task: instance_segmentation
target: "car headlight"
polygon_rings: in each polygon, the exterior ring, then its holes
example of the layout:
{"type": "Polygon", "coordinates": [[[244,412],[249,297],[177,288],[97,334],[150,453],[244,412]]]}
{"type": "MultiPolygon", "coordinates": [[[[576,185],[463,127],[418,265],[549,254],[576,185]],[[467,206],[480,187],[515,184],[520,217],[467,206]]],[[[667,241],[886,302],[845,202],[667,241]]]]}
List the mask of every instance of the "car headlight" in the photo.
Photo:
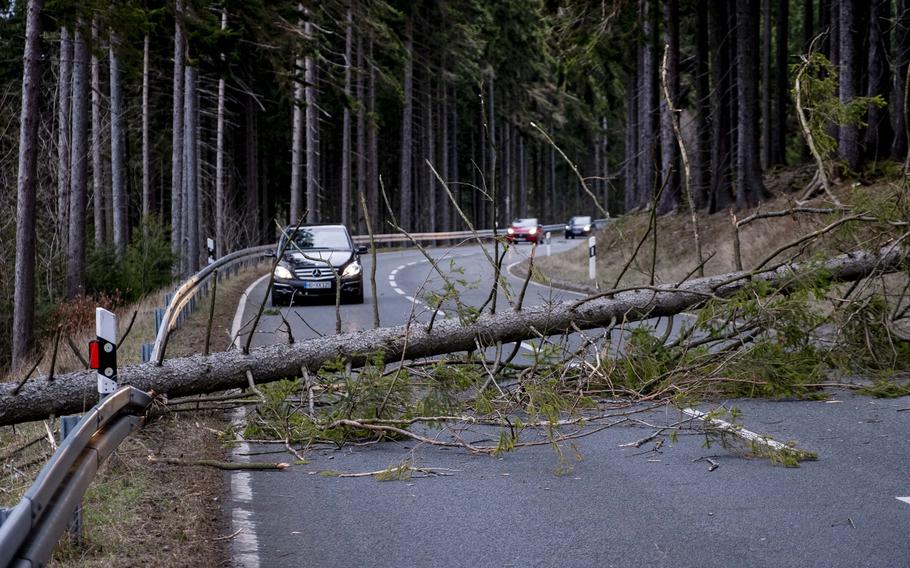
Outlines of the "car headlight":
{"type": "Polygon", "coordinates": [[[510,228],[507,229],[507,234],[514,234],[514,229],[510,227],[510,228]]]}
{"type": "Polygon", "coordinates": [[[356,261],[354,261],[347,265],[343,271],[342,276],[345,277],[351,277],[359,275],[361,273],[362,269],[361,265],[356,261]]]}
{"type": "Polygon", "coordinates": [[[275,268],[274,273],[274,278],[285,279],[293,279],[294,277],[293,273],[285,266],[280,265],[275,268]]]}
{"type": "Polygon", "coordinates": [[[590,224],[586,224],[584,227],[584,231],[586,231],[586,232],[591,230],[591,226],[590,224]]]}
{"type": "Polygon", "coordinates": [[[529,229],[529,234],[534,235],[537,233],[538,229],[537,227],[533,227],[529,229]]]}
{"type": "Polygon", "coordinates": [[[565,228],[565,230],[571,230],[571,229],[570,225],[566,225],[565,228]]]}

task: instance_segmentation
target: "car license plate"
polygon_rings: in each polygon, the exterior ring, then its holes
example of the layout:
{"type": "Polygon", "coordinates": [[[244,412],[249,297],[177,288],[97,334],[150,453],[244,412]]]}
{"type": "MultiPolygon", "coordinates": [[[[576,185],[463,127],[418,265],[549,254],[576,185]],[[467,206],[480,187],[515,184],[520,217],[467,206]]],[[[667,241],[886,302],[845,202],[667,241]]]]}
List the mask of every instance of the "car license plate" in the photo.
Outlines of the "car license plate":
{"type": "Polygon", "coordinates": [[[304,288],[309,289],[327,289],[331,288],[331,281],[315,281],[313,282],[304,282],[304,288]]]}

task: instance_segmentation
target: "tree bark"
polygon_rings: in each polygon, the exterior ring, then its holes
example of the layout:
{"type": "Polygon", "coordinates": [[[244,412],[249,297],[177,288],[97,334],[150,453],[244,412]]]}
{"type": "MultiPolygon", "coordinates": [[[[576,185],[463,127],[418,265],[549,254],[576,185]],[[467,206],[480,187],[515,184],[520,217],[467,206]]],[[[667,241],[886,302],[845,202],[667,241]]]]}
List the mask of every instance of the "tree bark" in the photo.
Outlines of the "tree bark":
{"type": "MultiPolygon", "coordinates": [[[[91,57],[91,99],[92,163],[94,241],[96,248],[102,248],[107,240],[106,189],[106,180],[103,153],[102,153],[104,138],[100,61],[93,53],[91,57]]],[[[95,44],[99,41],[97,20],[92,21],[92,37],[95,44]]]]}
{"type": "Polygon", "coordinates": [[[910,64],[910,0],[897,0],[898,7],[895,19],[895,71],[893,104],[891,104],[891,110],[893,129],[895,134],[893,146],[892,157],[902,162],[907,153],[909,134],[908,129],[907,112],[908,106],[907,83],[908,64],[910,64]]]}
{"type": "Polygon", "coordinates": [[[638,68],[640,64],[640,58],[636,58],[626,78],[625,100],[626,104],[626,119],[625,123],[623,175],[624,191],[624,212],[632,211],[638,204],[635,198],[638,167],[638,142],[639,138],[638,129],[638,119],[639,115],[638,106],[639,97],[638,82],[638,68]]]}
{"type": "Polygon", "coordinates": [[[412,230],[412,164],[413,98],[413,23],[411,18],[407,16],[405,31],[404,43],[405,55],[403,83],[403,96],[399,179],[400,191],[399,216],[398,223],[404,230],[412,230]]]}
{"type": "Polygon", "coordinates": [[[259,118],[256,99],[252,95],[248,95],[246,101],[246,138],[245,142],[246,162],[246,177],[245,198],[247,221],[247,228],[249,232],[250,242],[256,244],[260,243],[260,234],[262,226],[261,219],[261,212],[259,198],[259,163],[258,148],[259,118]]]}
{"type": "Polygon", "coordinates": [[[672,127],[673,120],[671,108],[678,108],[680,84],[679,75],[679,11],[678,0],[665,0],[664,17],[664,35],[667,67],[666,72],[670,102],[664,96],[660,96],[660,110],[661,120],[660,135],[662,162],[661,167],[664,176],[669,176],[657,209],[657,214],[666,214],[679,208],[681,195],[680,156],[672,127]]]}
{"type": "Polygon", "coordinates": [[[775,74],[775,106],[772,124],[773,125],[771,138],[773,139],[770,156],[770,165],[784,165],[786,161],[786,150],[787,116],[790,105],[789,93],[790,93],[788,56],[789,50],[789,0],[778,0],[775,74]]]}
{"type": "MultiPolygon", "coordinates": [[[[867,97],[881,96],[884,101],[889,101],[891,94],[891,75],[888,60],[891,52],[890,25],[891,16],[889,0],[876,0],[872,3],[869,30],[868,79],[867,97]]],[[[891,152],[891,143],[894,138],[887,108],[882,108],[876,105],[869,105],[867,127],[865,135],[865,152],[867,158],[876,161],[887,158],[891,152]]]]}
{"type": "Polygon", "coordinates": [[[368,114],[367,125],[367,137],[369,178],[367,184],[367,193],[368,209],[371,221],[377,227],[381,226],[382,215],[380,215],[379,200],[379,173],[378,130],[374,117],[376,116],[376,69],[374,63],[374,40],[370,37],[368,48],[369,67],[367,95],[367,110],[368,114]]]}
{"type": "Polygon", "coordinates": [[[38,99],[41,71],[41,20],[42,0],[29,0],[26,7],[26,34],[23,61],[22,95],[21,102],[17,186],[15,286],[12,343],[12,369],[19,369],[28,358],[34,339],[36,232],[37,162],[38,152],[38,99]]]}
{"type": "Polygon", "coordinates": [[[341,193],[340,197],[341,213],[341,223],[346,226],[350,226],[352,206],[351,201],[351,119],[350,106],[352,94],[352,79],[351,74],[353,51],[353,38],[352,11],[349,5],[346,13],[345,24],[345,56],[344,79],[344,94],[342,128],[341,193]]]}
{"type": "Polygon", "coordinates": [[[113,226],[113,236],[114,250],[117,258],[122,259],[126,251],[128,241],[127,228],[127,204],[124,147],[123,106],[119,59],[117,52],[119,42],[118,35],[111,30],[109,52],[110,117],[112,190],[113,226]]]}
{"type": "Polygon", "coordinates": [[[762,0],[762,31],[761,54],[761,162],[763,170],[771,165],[772,143],[772,130],[771,126],[772,104],[772,68],[771,64],[772,38],[772,19],[771,0],[762,0]]]}
{"type": "Polygon", "coordinates": [[[741,209],[756,206],[766,193],[763,183],[760,158],[759,139],[758,86],[758,39],[756,31],[759,5],[757,0],[743,0],[737,3],[737,31],[738,53],[737,76],[737,92],[739,100],[737,134],[737,163],[736,198],[737,207],[741,209]]]}
{"type": "MultiPolygon", "coordinates": [[[[839,86],[839,98],[841,103],[846,105],[856,96],[858,79],[857,68],[857,58],[854,28],[854,0],[839,0],[839,53],[840,63],[839,86]]],[[[858,173],[861,168],[861,159],[858,129],[857,125],[845,124],[840,126],[838,140],[838,156],[845,161],[851,170],[858,173]]]]}
{"type": "Polygon", "coordinates": [[[660,169],[660,162],[658,158],[659,142],[659,125],[660,115],[657,85],[658,81],[657,46],[659,14],[657,0],[641,0],[641,6],[644,42],[641,51],[639,110],[639,164],[636,205],[640,207],[646,205],[657,191],[658,180],[662,183],[664,173],[660,169]]]}
{"type": "Polygon", "coordinates": [[[153,199],[151,181],[150,134],[149,82],[149,62],[150,38],[147,33],[144,38],[143,51],[142,84],[142,187],[142,217],[145,221],[151,213],[153,199]]]}
{"type": "MultiPolygon", "coordinates": [[[[473,324],[463,325],[456,320],[437,321],[430,332],[425,326],[415,324],[333,335],[287,345],[279,344],[255,349],[248,356],[237,350],[210,355],[167,360],[161,367],[151,363],[123,368],[118,372],[120,383],[173,398],[248,386],[247,372],[260,384],[300,376],[302,368],[315,374],[326,364],[349,363],[352,368],[362,367],[381,353],[384,361],[413,360],[450,353],[475,350],[478,342],[484,345],[507,343],[605,326],[611,321],[634,321],[673,315],[701,306],[708,294],[724,298],[759,280],[785,294],[796,273],[807,272],[822,273],[834,281],[856,281],[872,274],[900,270],[907,257],[907,251],[898,246],[890,246],[877,251],[856,251],[821,262],[798,263],[749,276],[743,272],[692,279],[676,287],[665,285],[653,290],[626,291],[577,304],[573,301],[553,302],[517,311],[509,310],[481,314],[473,324]]],[[[95,392],[96,371],[81,371],[60,376],[50,381],[45,378],[31,379],[14,395],[15,383],[0,383],[0,426],[44,418],[51,414],[61,415],[83,411],[86,392],[95,392]]]]}
{"type": "Polygon", "coordinates": [[[62,241],[65,242],[68,230],[68,215],[70,175],[70,136],[71,118],[70,114],[72,63],[73,48],[68,29],[61,26],[60,35],[57,122],[57,229],[62,241]]]}
{"type": "Polygon", "coordinates": [[[696,208],[701,209],[708,207],[710,193],[712,164],[711,159],[711,98],[709,64],[709,53],[708,8],[706,0],[701,0],[696,7],[696,33],[695,80],[696,102],[696,139],[697,143],[693,158],[693,179],[694,183],[693,194],[696,208]]]}
{"type": "MultiPolygon", "coordinates": [[[[355,91],[357,103],[356,122],[356,179],[357,195],[367,196],[367,181],[366,130],[366,116],[365,81],[363,43],[362,35],[358,33],[356,43],[356,66],[357,74],[355,91]]],[[[358,217],[358,234],[366,234],[365,214],[371,214],[370,211],[361,211],[358,217]]],[[[367,208],[370,201],[367,197],[367,208]]]]}
{"type": "Polygon", "coordinates": [[[82,36],[82,20],[77,23],[74,35],[74,56],[73,81],[71,163],[72,169],[70,189],[70,214],[67,273],[67,298],[73,298],[85,292],[85,214],[86,192],[86,143],[88,122],[87,117],[89,49],[82,36]]]}
{"type": "MultiPolygon", "coordinates": [[[[294,79],[292,147],[290,210],[288,224],[296,225],[301,218],[303,202],[303,190],[301,185],[303,168],[303,149],[305,137],[304,128],[305,130],[304,120],[306,110],[304,106],[305,92],[305,78],[300,77],[305,68],[305,60],[299,56],[295,60],[294,79]]],[[[303,7],[299,4],[298,9],[303,13],[303,7]]],[[[298,44],[298,55],[301,48],[298,44]]]]}
{"type": "Polygon", "coordinates": [[[320,207],[318,189],[318,173],[317,148],[319,137],[319,129],[316,104],[316,63],[315,58],[309,51],[314,40],[314,27],[310,19],[312,15],[308,14],[304,29],[304,35],[309,44],[308,53],[304,60],[305,73],[304,78],[305,117],[306,161],[306,205],[307,209],[306,222],[312,224],[319,222],[320,218],[320,207]]]}
{"type": "Polygon", "coordinates": [[[732,137],[731,102],[733,87],[731,77],[734,72],[730,56],[730,43],[727,24],[729,17],[727,11],[728,3],[724,0],[714,0],[710,1],[709,19],[710,31],[709,36],[710,50],[713,55],[711,63],[712,88],[711,95],[712,118],[711,177],[708,206],[709,213],[713,213],[727,208],[732,200],[732,183],[731,168],[732,156],[731,141],[732,137]]]}
{"type": "MultiPolygon", "coordinates": [[[[215,182],[216,188],[215,229],[216,255],[221,256],[227,252],[227,245],[225,241],[225,232],[224,227],[226,211],[226,200],[224,184],[224,142],[225,82],[224,77],[219,77],[218,86],[216,121],[216,161],[215,182]]],[[[226,30],[227,22],[227,12],[222,8],[221,17],[221,31],[226,30]]],[[[223,52],[220,59],[224,60],[223,52]]]]}
{"type": "Polygon", "coordinates": [[[197,70],[188,64],[185,69],[184,102],[184,186],[186,229],[184,236],[184,265],[186,274],[193,274],[199,270],[199,263],[201,251],[199,237],[200,219],[200,206],[198,182],[197,129],[198,125],[197,108],[197,70]]]}
{"type": "MultiPolygon", "coordinates": [[[[172,251],[177,258],[182,258],[183,237],[182,232],[182,222],[184,209],[183,198],[184,107],[184,59],[185,55],[182,25],[183,11],[183,0],[175,0],[174,66],[173,70],[172,111],[172,164],[171,187],[171,211],[172,251]]],[[[179,262],[175,262],[175,272],[178,276],[182,273],[179,262]]]]}

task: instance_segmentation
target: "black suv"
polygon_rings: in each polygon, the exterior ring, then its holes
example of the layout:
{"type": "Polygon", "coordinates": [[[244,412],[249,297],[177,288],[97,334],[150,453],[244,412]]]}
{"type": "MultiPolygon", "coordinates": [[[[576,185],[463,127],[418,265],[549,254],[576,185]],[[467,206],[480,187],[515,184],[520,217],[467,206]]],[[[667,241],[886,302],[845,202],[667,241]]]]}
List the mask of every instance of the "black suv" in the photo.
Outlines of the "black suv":
{"type": "Polygon", "coordinates": [[[307,297],[334,297],[336,293],[336,274],[341,276],[341,297],[344,302],[363,303],[363,271],[359,256],[367,251],[365,246],[355,247],[347,229],[342,225],[311,225],[299,227],[295,232],[294,227],[286,227],[274,254],[283,250],[283,255],[275,269],[271,298],[273,306],[289,305],[296,299],[307,297]],[[291,234],[294,241],[286,243],[291,234]]]}

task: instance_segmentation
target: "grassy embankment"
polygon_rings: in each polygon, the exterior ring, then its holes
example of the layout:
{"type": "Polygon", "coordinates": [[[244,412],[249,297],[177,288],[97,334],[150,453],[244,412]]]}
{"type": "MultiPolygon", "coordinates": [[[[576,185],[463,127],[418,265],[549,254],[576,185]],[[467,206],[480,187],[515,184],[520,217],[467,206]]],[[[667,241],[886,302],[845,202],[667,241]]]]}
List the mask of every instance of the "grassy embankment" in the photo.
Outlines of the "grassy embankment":
{"type": "MultiPolygon", "coordinates": [[[[226,428],[223,412],[167,413],[151,420],[144,429],[127,439],[103,466],[83,501],[84,541],[80,547],[62,541],[55,553],[51,566],[127,567],[138,566],[211,566],[223,564],[227,557],[226,529],[221,513],[224,477],[221,472],[207,468],[190,468],[148,464],[149,454],[174,457],[190,454],[198,458],[224,459],[224,446],[217,432],[226,428]]],[[[56,431],[56,420],[0,428],[0,506],[15,505],[53,451],[46,430],[56,431]]],[[[121,338],[125,332],[134,311],[137,315],[131,331],[117,352],[120,368],[140,362],[140,344],[154,341],[154,309],[163,305],[164,290],[131,305],[116,308],[121,338]]],[[[214,352],[228,349],[230,328],[239,296],[260,271],[251,268],[218,284],[210,350],[214,352]]],[[[202,351],[209,312],[209,297],[202,299],[196,312],[169,338],[168,358],[202,351]]],[[[94,338],[93,310],[92,306],[78,310],[72,339],[78,348],[87,350],[87,342],[94,338]]],[[[58,348],[55,376],[83,368],[82,362],[62,340],[58,348]]],[[[47,375],[53,346],[46,345],[36,375],[47,375]]]]}

